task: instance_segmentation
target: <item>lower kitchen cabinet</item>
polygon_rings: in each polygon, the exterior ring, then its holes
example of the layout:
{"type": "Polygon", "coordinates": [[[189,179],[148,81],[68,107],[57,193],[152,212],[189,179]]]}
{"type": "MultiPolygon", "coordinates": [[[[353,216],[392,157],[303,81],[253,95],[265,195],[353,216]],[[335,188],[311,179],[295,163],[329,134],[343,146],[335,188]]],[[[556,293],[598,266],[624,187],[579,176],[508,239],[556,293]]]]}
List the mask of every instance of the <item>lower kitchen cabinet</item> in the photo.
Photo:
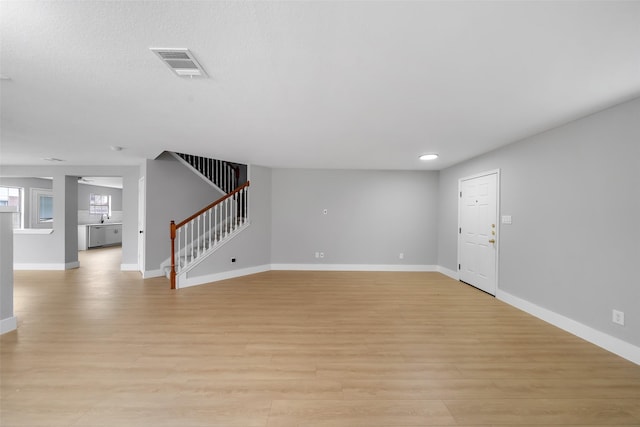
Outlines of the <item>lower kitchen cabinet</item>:
{"type": "Polygon", "coordinates": [[[78,226],[78,250],[84,250],[91,248],[106,246],[119,245],[122,243],[122,224],[91,224],[87,225],[82,225],[78,226]]]}

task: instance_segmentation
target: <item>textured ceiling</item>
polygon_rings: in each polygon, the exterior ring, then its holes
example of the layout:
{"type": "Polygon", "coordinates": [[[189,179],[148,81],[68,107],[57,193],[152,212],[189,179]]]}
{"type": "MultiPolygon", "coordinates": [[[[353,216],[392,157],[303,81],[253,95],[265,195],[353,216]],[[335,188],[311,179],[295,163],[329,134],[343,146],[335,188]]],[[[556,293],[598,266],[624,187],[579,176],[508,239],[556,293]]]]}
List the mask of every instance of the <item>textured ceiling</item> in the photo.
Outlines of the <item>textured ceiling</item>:
{"type": "Polygon", "coordinates": [[[640,1],[424,1],[297,2],[113,1],[5,1],[0,2],[1,52],[0,73],[11,78],[1,81],[1,126],[0,165],[45,164],[44,157],[58,157],[73,165],[132,165],[170,150],[274,167],[398,169],[438,169],[640,95],[640,1]],[[176,77],[148,48],[153,47],[183,47],[190,48],[211,78],[192,79],[176,77]],[[418,155],[435,151],[442,157],[431,164],[418,161],[418,155]],[[109,150],[112,145],[126,147],[120,152],[109,150]]]}

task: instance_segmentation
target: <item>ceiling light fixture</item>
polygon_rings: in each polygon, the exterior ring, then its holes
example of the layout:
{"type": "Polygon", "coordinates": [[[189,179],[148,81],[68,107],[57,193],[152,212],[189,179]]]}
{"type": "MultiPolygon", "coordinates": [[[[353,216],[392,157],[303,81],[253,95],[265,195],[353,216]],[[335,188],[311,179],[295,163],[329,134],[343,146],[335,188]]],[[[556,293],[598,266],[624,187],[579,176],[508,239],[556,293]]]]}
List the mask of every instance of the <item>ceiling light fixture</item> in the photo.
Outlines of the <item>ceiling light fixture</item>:
{"type": "Polygon", "coordinates": [[[424,154],[420,156],[419,159],[425,161],[434,160],[438,158],[439,157],[438,154],[424,154]]]}
{"type": "Polygon", "coordinates": [[[208,77],[202,66],[197,61],[189,49],[183,48],[150,48],[175,74],[181,77],[208,77]]]}

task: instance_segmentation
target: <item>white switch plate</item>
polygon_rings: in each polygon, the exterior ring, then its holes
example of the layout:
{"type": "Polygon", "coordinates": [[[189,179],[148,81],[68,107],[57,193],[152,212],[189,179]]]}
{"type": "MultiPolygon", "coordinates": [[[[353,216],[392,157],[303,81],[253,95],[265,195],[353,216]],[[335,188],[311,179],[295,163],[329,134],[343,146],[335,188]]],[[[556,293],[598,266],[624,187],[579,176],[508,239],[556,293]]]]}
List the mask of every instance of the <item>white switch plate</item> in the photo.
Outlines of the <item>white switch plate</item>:
{"type": "Polygon", "coordinates": [[[612,321],[617,324],[622,325],[624,325],[624,312],[620,311],[614,309],[612,313],[612,321]]]}
{"type": "Polygon", "coordinates": [[[404,253],[399,253],[399,259],[404,259],[404,253]]]}
{"type": "Polygon", "coordinates": [[[502,224],[512,224],[512,219],[511,215],[503,215],[501,220],[502,224]]]}

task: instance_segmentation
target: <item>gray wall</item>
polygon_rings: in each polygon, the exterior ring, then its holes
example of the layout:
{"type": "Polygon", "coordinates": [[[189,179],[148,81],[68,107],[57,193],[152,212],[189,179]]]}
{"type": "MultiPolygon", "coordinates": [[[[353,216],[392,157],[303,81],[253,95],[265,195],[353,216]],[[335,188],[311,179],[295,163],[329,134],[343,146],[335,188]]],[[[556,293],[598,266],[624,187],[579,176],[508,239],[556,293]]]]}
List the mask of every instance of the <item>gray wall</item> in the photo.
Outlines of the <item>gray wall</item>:
{"type": "Polygon", "coordinates": [[[111,209],[114,211],[122,211],[122,189],[99,186],[84,184],[78,184],[78,210],[89,210],[90,200],[90,194],[94,194],[111,195],[111,209]]]}
{"type": "Polygon", "coordinates": [[[159,269],[162,262],[170,257],[170,220],[180,222],[223,195],[223,194],[207,183],[172,156],[166,153],[153,160],[147,160],[144,170],[146,174],[146,192],[145,271],[151,271],[159,269]]]}
{"type": "Polygon", "coordinates": [[[65,243],[65,262],[66,264],[78,262],[78,223],[77,219],[78,201],[78,181],[76,176],[65,176],[64,187],[65,195],[64,199],[65,243]]]}
{"type": "Polygon", "coordinates": [[[636,99],[444,170],[440,173],[439,208],[438,264],[455,271],[457,266],[457,187],[459,178],[491,169],[501,169],[500,213],[512,215],[513,225],[501,225],[499,240],[500,244],[499,289],[635,345],[640,345],[640,290],[636,269],[640,256],[640,200],[639,196],[640,180],[640,99],[636,99]],[[613,308],[626,312],[626,326],[619,326],[610,322],[613,308]]]}
{"type": "Polygon", "coordinates": [[[24,228],[30,228],[31,208],[31,188],[52,189],[53,184],[51,179],[47,179],[28,177],[18,177],[14,178],[4,177],[0,177],[0,186],[19,187],[24,188],[24,228]]]}
{"type": "Polygon", "coordinates": [[[141,167],[133,166],[3,166],[1,172],[4,178],[43,176],[53,177],[54,212],[53,233],[46,235],[15,235],[14,244],[14,262],[20,264],[66,264],[77,260],[77,191],[77,176],[119,176],[123,178],[123,225],[122,264],[137,265],[137,241],[138,181],[141,167]]]}
{"type": "Polygon", "coordinates": [[[437,229],[438,173],[423,171],[314,170],[292,169],[273,169],[272,174],[272,263],[299,264],[322,263],[326,264],[435,265],[437,261],[437,229]],[[322,259],[315,259],[316,251],[322,251],[326,256],[322,259]],[[399,253],[404,253],[404,259],[399,259],[399,253]],[[328,215],[323,214],[324,209],[328,209],[328,215]]]}
{"type": "Polygon", "coordinates": [[[195,277],[251,267],[269,265],[271,260],[271,169],[257,166],[249,166],[250,193],[249,204],[251,225],[234,239],[227,243],[212,255],[210,260],[202,263],[189,272],[188,277],[195,277]],[[230,258],[236,258],[236,262],[232,263],[230,258]]]}

